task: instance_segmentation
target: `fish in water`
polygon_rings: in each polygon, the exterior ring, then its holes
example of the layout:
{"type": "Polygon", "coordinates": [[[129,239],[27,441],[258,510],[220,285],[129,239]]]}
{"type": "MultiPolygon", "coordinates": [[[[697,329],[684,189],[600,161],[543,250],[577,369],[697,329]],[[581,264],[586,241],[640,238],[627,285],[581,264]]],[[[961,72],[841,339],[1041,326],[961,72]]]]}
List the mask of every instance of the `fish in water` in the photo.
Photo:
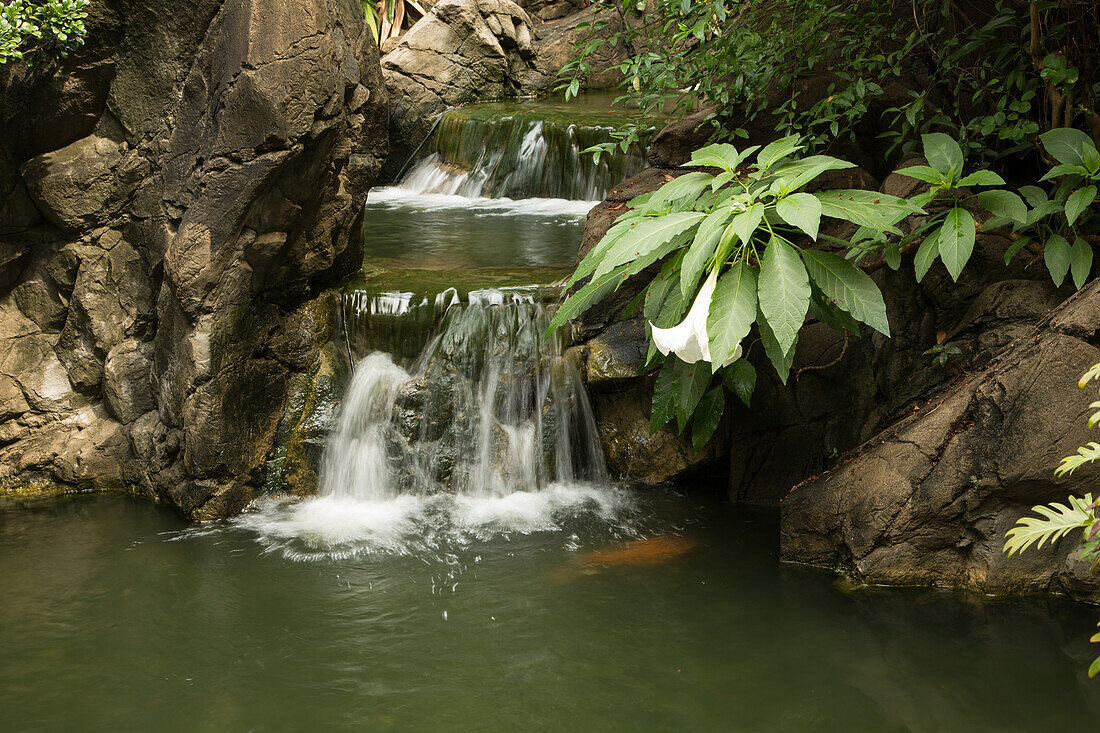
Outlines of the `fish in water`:
{"type": "Polygon", "coordinates": [[[587,575],[596,573],[603,569],[619,567],[649,567],[669,562],[689,552],[699,545],[692,537],[653,537],[604,547],[581,555],[576,558],[577,567],[562,568],[553,573],[553,579],[562,582],[574,579],[579,575],[587,575]]]}

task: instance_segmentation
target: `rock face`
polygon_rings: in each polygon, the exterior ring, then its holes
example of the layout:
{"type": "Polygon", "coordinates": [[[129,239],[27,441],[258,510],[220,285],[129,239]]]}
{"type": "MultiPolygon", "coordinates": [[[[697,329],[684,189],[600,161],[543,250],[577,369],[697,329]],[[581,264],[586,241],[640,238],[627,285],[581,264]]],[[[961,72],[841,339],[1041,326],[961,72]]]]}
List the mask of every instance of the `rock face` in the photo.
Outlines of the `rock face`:
{"type": "Polygon", "coordinates": [[[88,44],[64,64],[9,65],[0,70],[0,126],[13,133],[0,140],[0,439],[0,487],[57,482],[78,487],[130,487],[165,500],[195,518],[208,518],[238,511],[254,495],[291,391],[316,374],[319,350],[331,331],[332,304],[314,300],[321,285],[360,268],[356,227],[363,200],[387,152],[388,103],[375,46],[352,0],[203,1],[172,7],[158,0],[104,0],[90,6],[88,44]]]}
{"type": "Polygon", "coordinates": [[[425,17],[404,34],[396,48],[384,57],[382,65],[384,76],[393,96],[392,137],[411,149],[423,139],[437,114],[450,106],[517,95],[535,71],[534,22],[524,9],[510,0],[440,0],[425,17]]]}
{"type": "MultiPolygon", "coordinates": [[[[607,38],[621,30],[619,14],[605,11],[598,18],[607,24],[593,30],[598,8],[580,0],[517,3],[510,0],[441,0],[382,57],[382,69],[394,103],[391,127],[393,153],[384,175],[394,176],[428,133],[440,113],[451,106],[545,92],[556,82],[559,70],[572,59],[574,46],[597,36],[607,38]]],[[[613,68],[628,56],[624,46],[606,43],[589,60],[591,71],[583,78],[586,88],[605,88],[615,85],[622,76],[613,68]]]]}
{"type": "Polygon", "coordinates": [[[860,447],[840,467],[796,487],[782,503],[781,557],[786,560],[838,567],[870,583],[933,583],[972,587],[988,593],[1039,592],[1062,589],[1097,597],[1097,584],[1077,557],[1079,533],[1051,549],[1031,550],[1011,560],[1002,553],[1005,533],[1032,506],[1095,490],[1087,470],[1055,481],[1052,471],[1061,458],[1095,437],[1085,427],[1089,398],[1073,387],[1081,373],[1100,359],[1100,282],[1094,281],[1038,326],[1021,334],[984,369],[972,374],[860,447]]]}

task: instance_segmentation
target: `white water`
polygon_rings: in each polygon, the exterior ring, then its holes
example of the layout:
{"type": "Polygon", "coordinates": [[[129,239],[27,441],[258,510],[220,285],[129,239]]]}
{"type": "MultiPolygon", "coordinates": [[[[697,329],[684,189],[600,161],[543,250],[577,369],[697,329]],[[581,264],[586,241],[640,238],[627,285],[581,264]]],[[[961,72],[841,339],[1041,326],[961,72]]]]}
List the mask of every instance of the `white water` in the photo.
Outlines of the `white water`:
{"type": "MultiPolygon", "coordinates": [[[[632,501],[609,481],[592,410],[578,372],[562,355],[559,343],[543,338],[550,317],[529,290],[473,291],[464,305],[449,290],[429,304],[441,319],[417,359],[402,367],[390,354],[375,350],[358,360],[337,423],[322,460],[319,496],[301,501],[286,498],[268,499],[240,517],[235,523],[256,532],[270,549],[295,559],[372,554],[420,554],[493,536],[559,530],[572,521],[620,522],[631,514],[632,501]]],[[[415,319],[418,300],[403,293],[384,293],[369,299],[358,293],[350,298],[352,306],[365,312],[415,319]]]]}
{"type": "MultiPolygon", "coordinates": [[[[406,179],[397,185],[371,189],[368,200],[368,205],[400,206],[427,211],[455,209],[466,209],[485,216],[536,216],[551,217],[568,216],[582,218],[599,202],[595,200],[574,200],[555,198],[536,198],[518,199],[469,196],[431,190],[431,186],[424,186],[406,179]]],[[[442,176],[445,171],[437,171],[442,176]]]]}

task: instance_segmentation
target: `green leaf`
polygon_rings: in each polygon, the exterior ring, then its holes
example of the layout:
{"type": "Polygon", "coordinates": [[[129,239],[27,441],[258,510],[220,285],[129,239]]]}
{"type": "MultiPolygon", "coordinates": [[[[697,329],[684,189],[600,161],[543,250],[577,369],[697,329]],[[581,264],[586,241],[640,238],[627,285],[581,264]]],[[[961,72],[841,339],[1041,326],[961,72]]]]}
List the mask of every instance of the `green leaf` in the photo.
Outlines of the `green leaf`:
{"type": "Polygon", "coordinates": [[[680,265],[678,257],[673,257],[665,262],[657,276],[652,280],[647,289],[643,310],[643,314],[646,320],[655,324],[660,327],[669,327],[679,322],[685,309],[685,294],[677,287],[679,282],[678,275],[680,265]],[[662,315],[667,312],[676,313],[670,317],[676,319],[670,322],[663,322],[662,315]]]}
{"type": "Polygon", "coordinates": [[[1070,246],[1066,239],[1059,235],[1052,235],[1046,242],[1044,246],[1044,262],[1056,286],[1061,286],[1070,267],[1070,246]]]}
{"type": "Polygon", "coordinates": [[[714,254],[730,214],[724,209],[711,212],[701,223],[693,241],[685,255],[680,273],[680,280],[681,290],[685,293],[696,285],[709,260],[714,254]]]}
{"type": "Polygon", "coordinates": [[[774,141],[763,148],[757,156],[757,165],[760,170],[766,170],[783,158],[803,149],[800,135],[792,135],[774,141]]]}
{"type": "Polygon", "coordinates": [[[1062,164],[1086,167],[1084,152],[1086,147],[1096,148],[1090,137],[1085,133],[1074,128],[1056,128],[1040,135],[1040,139],[1048,153],[1062,164]]]}
{"type": "Polygon", "coordinates": [[[895,225],[910,214],[919,213],[921,209],[898,197],[872,191],[853,189],[838,189],[811,194],[821,202],[823,215],[852,222],[858,226],[867,226],[878,232],[896,231],[895,225]]]}
{"type": "Polygon", "coordinates": [[[917,283],[921,282],[929,269],[939,255],[938,241],[943,229],[942,225],[925,237],[917,251],[914,261],[914,266],[917,283]]]}
{"type": "Polygon", "coordinates": [[[1022,224],[1026,223],[1027,217],[1027,207],[1023,200],[1015,193],[1003,190],[982,191],[975,196],[978,202],[994,216],[1007,218],[1022,224]]]}
{"type": "Polygon", "coordinates": [[[1075,191],[1067,198],[1065,206],[1065,212],[1068,223],[1072,226],[1078,217],[1091,206],[1097,195],[1097,187],[1093,185],[1089,185],[1075,191]]]}
{"type": "Polygon", "coordinates": [[[727,143],[719,143],[709,145],[694,151],[685,166],[711,166],[720,168],[726,171],[732,171],[737,168],[743,155],[738,152],[735,146],[727,143]]]}
{"type": "Polygon", "coordinates": [[[697,452],[701,451],[712,436],[720,423],[725,407],[724,389],[720,386],[716,386],[704,394],[697,405],[692,423],[692,448],[697,452]]]}
{"type": "Polygon", "coordinates": [[[1045,190],[1037,186],[1030,185],[1024,186],[1019,189],[1020,194],[1024,196],[1030,206],[1037,207],[1050,200],[1045,190]]]}
{"type": "Polygon", "coordinates": [[[1087,176],[1089,172],[1083,166],[1067,164],[1059,164],[1052,168],[1040,178],[1040,181],[1044,181],[1061,176],[1087,176]]]}
{"type": "Polygon", "coordinates": [[[605,234],[601,239],[580,262],[566,284],[567,288],[592,273],[603,259],[609,249],[620,239],[628,234],[638,221],[636,217],[627,218],[629,213],[621,217],[605,234]]]}
{"type": "Polygon", "coordinates": [[[1042,517],[1023,516],[1007,533],[1004,551],[1009,556],[1020,553],[1035,543],[1038,550],[1047,540],[1052,544],[1075,528],[1082,528],[1094,522],[1092,514],[1087,508],[1092,501],[1091,494],[1083,498],[1070,496],[1068,506],[1057,502],[1046,505],[1034,506],[1031,510],[1042,517]]]}
{"type": "Polygon", "coordinates": [[[1077,238],[1071,248],[1069,255],[1071,272],[1075,287],[1079,289],[1084,285],[1091,273],[1093,261],[1093,251],[1091,246],[1082,239],[1077,238]]]}
{"type": "Polygon", "coordinates": [[[938,251],[940,256],[953,280],[957,281],[960,274],[973,253],[975,241],[975,222],[970,212],[961,207],[955,207],[947,211],[938,241],[938,251]]]}
{"type": "Polygon", "coordinates": [[[808,275],[796,250],[777,237],[773,237],[769,242],[762,258],[758,284],[758,301],[760,311],[768,322],[783,352],[787,353],[793,345],[805,320],[811,293],[808,275]]]}
{"type": "Polygon", "coordinates": [[[904,176],[912,178],[935,185],[945,185],[949,183],[944,174],[928,166],[922,165],[913,165],[902,168],[896,169],[894,173],[904,176]]]}
{"type": "Polygon", "coordinates": [[[655,433],[673,418],[681,414],[689,416],[694,410],[711,379],[710,366],[706,361],[688,364],[670,355],[662,367],[655,384],[651,411],[650,432],[655,433]]]}
{"type": "Polygon", "coordinates": [[[625,265],[600,277],[594,278],[566,300],[558,309],[554,315],[548,328],[548,334],[553,332],[570,320],[589,308],[616,288],[621,276],[627,268],[625,265]]]}
{"type": "Polygon", "coordinates": [[[741,259],[720,277],[716,286],[707,318],[707,329],[712,364],[723,365],[748,333],[757,315],[757,275],[751,267],[741,259]]]}
{"type": "Polygon", "coordinates": [[[714,176],[703,172],[693,171],[678,177],[666,183],[654,193],[647,203],[644,210],[647,213],[657,213],[662,211],[666,208],[682,202],[694,201],[714,180],[714,176]]]}
{"type": "Polygon", "coordinates": [[[689,232],[707,215],[695,212],[682,212],[643,220],[625,235],[616,240],[595,269],[594,276],[598,278],[615,268],[647,254],[689,232]]]}
{"type": "Polygon", "coordinates": [[[982,186],[1005,185],[1005,181],[995,172],[987,170],[982,170],[969,174],[958,181],[957,186],[982,186]]]}
{"type": "Polygon", "coordinates": [[[755,368],[743,357],[721,370],[721,375],[726,385],[733,393],[737,395],[746,406],[750,406],[751,397],[754,391],[757,376],[755,368]]]}
{"type": "Polygon", "coordinates": [[[742,242],[749,242],[753,234],[760,225],[765,213],[765,206],[761,203],[755,202],[750,205],[746,211],[736,214],[731,220],[729,226],[742,242]]]}
{"type": "Polygon", "coordinates": [[[1027,245],[1030,240],[1026,237],[1021,237],[1012,242],[1005,253],[1004,259],[1006,267],[1012,260],[1021,249],[1027,245]]]}
{"type": "Polygon", "coordinates": [[[778,200],[775,205],[777,214],[789,224],[803,231],[812,239],[817,239],[822,209],[821,202],[811,194],[803,193],[795,193],[778,200]]]}
{"type": "Polygon", "coordinates": [[[687,369],[680,368],[680,390],[677,400],[676,416],[679,432],[683,432],[689,423],[702,397],[711,381],[712,375],[712,365],[705,361],[699,361],[693,364],[686,364],[681,361],[687,369]]]}
{"type": "Polygon", "coordinates": [[[860,333],[859,323],[848,313],[842,310],[834,303],[825,297],[818,287],[812,285],[812,292],[808,314],[811,317],[838,331],[845,330],[858,337],[860,333]]]}
{"type": "Polygon", "coordinates": [[[765,319],[761,316],[758,320],[758,328],[762,344],[768,357],[776,371],[782,383],[786,384],[795,355],[797,342],[785,353],[765,319]]]}
{"type": "Polygon", "coordinates": [[[784,180],[789,190],[796,190],[808,183],[824,172],[831,170],[839,170],[855,167],[854,164],[828,156],[815,155],[785,164],[770,172],[770,177],[784,180]]]}
{"type": "Polygon", "coordinates": [[[941,133],[927,133],[922,136],[924,154],[930,166],[947,178],[957,178],[963,167],[963,153],[957,142],[948,135],[941,133]]]}
{"type": "Polygon", "coordinates": [[[827,297],[857,320],[870,326],[884,335],[891,335],[881,292],[868,275],[851,263],[838,256],[818,251],[804,250],[802,254],[809,275],[827,297]]]}

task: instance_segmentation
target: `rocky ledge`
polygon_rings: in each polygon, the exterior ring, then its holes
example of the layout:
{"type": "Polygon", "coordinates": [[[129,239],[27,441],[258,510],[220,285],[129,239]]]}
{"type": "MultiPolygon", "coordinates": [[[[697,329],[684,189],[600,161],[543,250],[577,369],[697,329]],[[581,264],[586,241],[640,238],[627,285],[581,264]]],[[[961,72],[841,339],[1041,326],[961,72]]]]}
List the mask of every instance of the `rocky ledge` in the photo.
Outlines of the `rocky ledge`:
{"type": "Polygon", "coordinates": [[[325,284],[360,269],[357,227],[363,202],[387,152],[388,103],[376,47],[353,0],[198,1],[183,6],[155,0],[92,0],[86,46],[64,63],[8,64],[0,75],[0,236],[0,491],[43,485],[128,488],[168,502],[193,518],[209,518],[239,511],[256,492],[292,391],[317,381],[320,350],[332,331],[332,305],[316,296],[325,284]]]}

